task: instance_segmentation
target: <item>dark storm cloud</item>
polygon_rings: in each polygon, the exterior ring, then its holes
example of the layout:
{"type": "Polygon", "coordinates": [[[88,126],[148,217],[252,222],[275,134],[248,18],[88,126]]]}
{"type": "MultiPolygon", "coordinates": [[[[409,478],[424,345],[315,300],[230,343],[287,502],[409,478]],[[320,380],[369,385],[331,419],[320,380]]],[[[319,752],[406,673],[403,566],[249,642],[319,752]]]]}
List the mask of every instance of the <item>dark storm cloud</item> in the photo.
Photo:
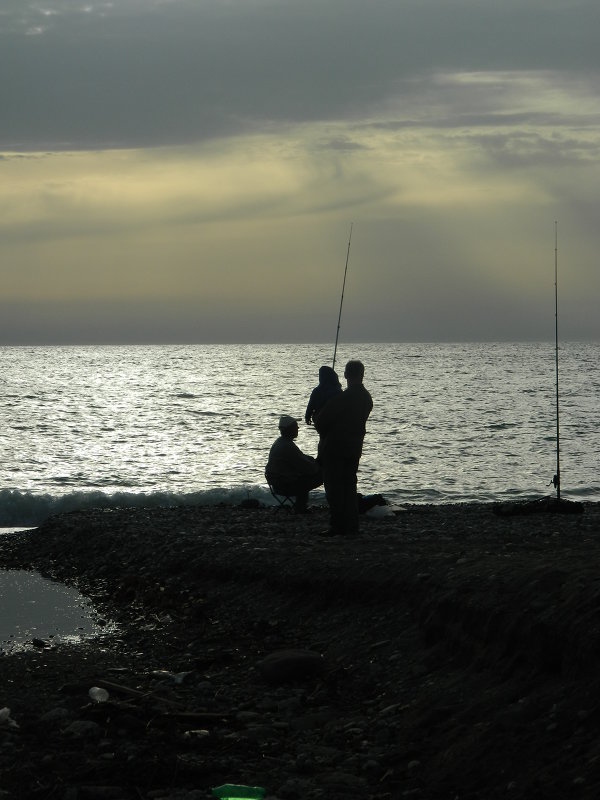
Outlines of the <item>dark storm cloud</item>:
{"type": "Polygon", "coordinates": [[[184,143],[262,129],[264,125],[335,119],[357,120],[371,114],[387,102],[406,96],[423,109],[448,104],[456,88],[432,85],[419,97],[411,96],[410,79],[446,72],[488,70],[561,70],[596,73],[598,62],[596,34],[600,20],[600,5],[595,2],[556,3],[539,0],[485,3],[479,1],[415,0],[408,2],[349,0],[278,2],[271,0],[141,2],[134,0],[82,4],[66,0],[45,4],[4,0],[0,21],[0,51],[2,127],[0,146],[6,149],[131,147],[184,143]]]}

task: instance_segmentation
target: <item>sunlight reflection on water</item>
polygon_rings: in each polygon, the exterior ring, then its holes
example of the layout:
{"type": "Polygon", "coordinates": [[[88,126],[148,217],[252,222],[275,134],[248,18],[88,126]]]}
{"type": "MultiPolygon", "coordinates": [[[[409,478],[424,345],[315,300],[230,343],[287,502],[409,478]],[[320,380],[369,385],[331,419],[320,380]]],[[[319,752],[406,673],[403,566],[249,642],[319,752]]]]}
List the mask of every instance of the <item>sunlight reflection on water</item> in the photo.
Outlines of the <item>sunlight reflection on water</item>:
{"type": "MultiPolygon", "coordinates": [[[[321,364],[331,363],[330,344],[284,345],[216,345],[129,347],[0,348],[0,360],[7,389],[0,397],[0,440],[3,456],[0,468],[0,524],[36,524],[51,514],[94,505],[177,504],[181,496],[194,503],[239,502],[248,494],[266,503],[270,498],[263,471],[281,413],[301,419],[298,446],[311,455],[317,454],[318,434],[304,423],[303,414],[321,364]]],[[[555,471],[555,347],[549,343],[340,344],[337,367],[341,376],[345,360],[359,356],[366,365],[365,382],[374,399],[359,475],[361,492],[382,494],[393,503],[496,501],[520,497],[526,500],[552,491],[549,486],[555,471]]],[[[582,500],[600,499],[596,460],[600,444],[596,415],[600,373],[600,343],[572,343],[560,347],[561,393],[561,470],[563,490],[582,500]]]]}

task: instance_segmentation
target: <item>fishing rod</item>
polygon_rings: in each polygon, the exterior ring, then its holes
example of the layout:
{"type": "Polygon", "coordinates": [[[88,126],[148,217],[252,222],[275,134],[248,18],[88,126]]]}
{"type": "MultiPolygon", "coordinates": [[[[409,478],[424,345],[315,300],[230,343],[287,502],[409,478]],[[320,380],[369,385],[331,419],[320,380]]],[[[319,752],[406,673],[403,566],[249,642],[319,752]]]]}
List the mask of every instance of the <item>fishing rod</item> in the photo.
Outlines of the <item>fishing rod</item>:
{"type": "Polygon", "coordinates": [[[558,348],[558,272],[557,221],[555,221],[555,363],[556,385],[556,473],[552,481],[557,493],[557,500],[560,500],[560,435],[559,412],[559,371],[558,348]]]}
{"type": "Polygon", "coordinates": [[[335,369],[335,365],[337,350],[340,327],[346,279],[349,257],[353,224],[351,222],[347,251],[344,274],[340,304],[337,327],[334,351],[333,358],[332,369],[335,369]]]}

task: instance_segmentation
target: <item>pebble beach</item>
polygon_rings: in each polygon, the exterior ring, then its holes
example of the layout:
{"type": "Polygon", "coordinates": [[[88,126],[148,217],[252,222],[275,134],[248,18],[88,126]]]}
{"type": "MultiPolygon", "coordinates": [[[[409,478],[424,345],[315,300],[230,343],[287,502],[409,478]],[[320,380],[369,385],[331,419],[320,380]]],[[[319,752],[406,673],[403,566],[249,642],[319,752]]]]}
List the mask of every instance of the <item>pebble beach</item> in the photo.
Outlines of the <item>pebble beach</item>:
{"type": "Polygon", "coordinates": [[[36,529],[2,538],[0,568],[31,570],[80,589],[106,623],[106,633],[77,645],[40,641],[0,660],[0,797],[81,800],[197,800],[210,797],[212,787],[228,783],[265,787],[266,797],[281,800],[435,798],[483,800],[493,798],[597,798],[600,794],[600,542],[600,503],[585,503],[578,513],[555,513],[551,506],[411,505],[386,517],[363,517],[358,538],[323,537],[328,510],[316,507],[303,517],[264,507],[202,507],[75,512],[53,517],[36,529]]]}

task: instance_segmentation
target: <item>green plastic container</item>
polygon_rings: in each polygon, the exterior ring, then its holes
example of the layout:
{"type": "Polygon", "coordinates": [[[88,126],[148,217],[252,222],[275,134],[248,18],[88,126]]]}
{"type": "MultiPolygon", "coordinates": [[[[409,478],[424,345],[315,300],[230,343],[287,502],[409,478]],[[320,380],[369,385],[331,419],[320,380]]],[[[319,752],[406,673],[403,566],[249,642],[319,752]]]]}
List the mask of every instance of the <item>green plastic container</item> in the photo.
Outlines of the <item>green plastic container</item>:
{"type": "Polygon", "coordinates": [[[263,800],[265,793],[265,789],[260,787],[230,784],[225,784],[212,789],[212,795],[223,800],[263,800]]]}

